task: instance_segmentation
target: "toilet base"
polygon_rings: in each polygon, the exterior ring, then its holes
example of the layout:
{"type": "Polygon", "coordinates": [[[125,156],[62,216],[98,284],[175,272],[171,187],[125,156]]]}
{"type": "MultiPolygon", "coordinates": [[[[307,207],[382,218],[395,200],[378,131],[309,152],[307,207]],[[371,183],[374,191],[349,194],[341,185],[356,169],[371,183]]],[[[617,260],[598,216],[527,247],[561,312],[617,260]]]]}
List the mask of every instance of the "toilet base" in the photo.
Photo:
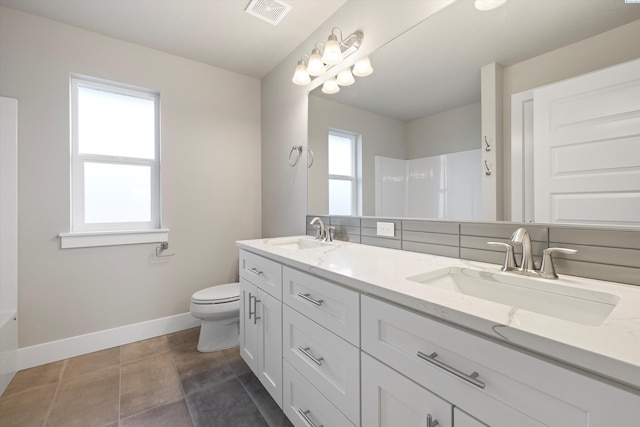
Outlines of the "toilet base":
{"type": "Polygon", "coordinates": [[[234,347],[239,345],[239,317],[233,317],[226,319],[203,321],[201,326],[197,349],[200,352],[210,352],[222,350],[229,348],[234,347]]]}

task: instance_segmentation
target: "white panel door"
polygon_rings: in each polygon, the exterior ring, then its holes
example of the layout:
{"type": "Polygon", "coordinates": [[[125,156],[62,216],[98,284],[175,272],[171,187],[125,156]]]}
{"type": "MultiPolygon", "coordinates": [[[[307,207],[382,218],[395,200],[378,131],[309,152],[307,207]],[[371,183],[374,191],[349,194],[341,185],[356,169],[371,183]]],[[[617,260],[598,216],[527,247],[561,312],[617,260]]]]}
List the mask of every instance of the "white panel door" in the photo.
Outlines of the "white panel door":
{"type": "Polygon", "coordinates": [[[534,91],[534,127],[535,221],[540,222],[640,225],[640,59],[539,88],[534,91]]]}
{"type": "Polygon", "coordinates": [[[255,310],[257,316],[258,334],[258,366],[257,377],[276,402],[281,409],[282,407],[282,303],[272,296],[258,288],[255,310]]]}

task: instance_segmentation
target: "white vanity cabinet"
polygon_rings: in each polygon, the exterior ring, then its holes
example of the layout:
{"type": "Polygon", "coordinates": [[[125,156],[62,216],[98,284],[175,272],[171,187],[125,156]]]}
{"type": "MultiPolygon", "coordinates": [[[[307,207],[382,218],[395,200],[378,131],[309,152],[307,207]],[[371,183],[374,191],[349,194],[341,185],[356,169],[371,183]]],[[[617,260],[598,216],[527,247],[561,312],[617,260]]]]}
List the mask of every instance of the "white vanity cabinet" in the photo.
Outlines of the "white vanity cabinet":
{"type": "Polygon", "coordinates": [[[240,251],[240,354],[276,402],[282,408],[282,305],[281,301],[282,279],[282,266],[278,263],[245,251],[240,251]]]}
{"type": "MultiPolygon", "coordinates": [[[[637,426],[640,412],[640,396],[524,353],[408,310],[367,296],[361,296],[362,319],[361,340],[362,350],[395,370],[390,373],[401,378],[409,378],[459,409],[460,425],[486,425],[494,427],[533,426],[591,427],[600,426],[637,426]]],[[[366,412],[380,412],[381,408],[367,407],[366,412]]],[[[454,413],[453,425],[459,427],[454,413]]],[[[367,375],[363,372],[363,385],[367,375]]],[[[363,386],[363,412],[365,390],[363,386]]]]}
{"type": "Polygon", "coordinates": [[[373,427],[436,427],[452,427],[452,405],[424,388],[363,352],[361,361],[362,371],[362,426],[373,427]]]}
{"type": "Polygon", "coordinates": [[[285,387],[284,411],[295,424],[306,427],[313,425],[360,426],[360,404],[359,293],[317,277],[285,266],[283,272],[283,356],[285,360],[285,387]],[[306,398],[297,395],[293,390],[305,390],[306,398]],[[325,401],[329,406],[324,405],[324,410],[312,409],[325,401]]]}

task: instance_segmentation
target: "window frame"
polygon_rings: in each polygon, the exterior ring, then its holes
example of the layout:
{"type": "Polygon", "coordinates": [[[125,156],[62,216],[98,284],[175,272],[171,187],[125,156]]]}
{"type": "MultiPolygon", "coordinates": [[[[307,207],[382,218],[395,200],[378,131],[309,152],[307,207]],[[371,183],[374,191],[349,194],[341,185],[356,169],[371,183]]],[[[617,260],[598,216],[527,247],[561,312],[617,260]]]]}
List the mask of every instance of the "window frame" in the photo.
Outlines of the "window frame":
{"type": "Polygon", "coordinates": [[[168,240],[168,230],[162,228],[161,204],[161,152],[160,129],[160,92],[120,83],[75,74],[71,74],[70,79],[70,233],[59,233],[62,240],[62,247],[77,247],[128,244],[164,241],[168,240]],[[79,144],[78,95],[81,87],[154,101],[154,159],[148,159],[111,155],[79,153],[79,144]],[[150,220],[138,222],[121,222],[89,223],[85,222],[85,185],[84,168],[86,163],[95,163],[130,166],[148,166],[150,173],[150,220]]]}
{"type": "MultiPolygon", "coordinates": [[[[349,216],[358,215],[360,198],[359,194],[358,177],[360,176],[359,172],[358,149],[360,136],[354,133],[335,129],[329,129],[327,143],[327,153],[329,153],[329,144],[332,136],[348,139],[350,140],[351,165],[352,175],[342,175],[332,174],[327,171],[328,177],[328,190],[330,187],[330,181],[334,180],[351,182],[351,207],[349,216]]],[[[328,193],[327,195],[329,203],[328,209],[331,216],[333,214],[330,209],[330,194],[328,193]]],[[[330,159],[329,157],[328,168],[330,163],[330,159]]]]}

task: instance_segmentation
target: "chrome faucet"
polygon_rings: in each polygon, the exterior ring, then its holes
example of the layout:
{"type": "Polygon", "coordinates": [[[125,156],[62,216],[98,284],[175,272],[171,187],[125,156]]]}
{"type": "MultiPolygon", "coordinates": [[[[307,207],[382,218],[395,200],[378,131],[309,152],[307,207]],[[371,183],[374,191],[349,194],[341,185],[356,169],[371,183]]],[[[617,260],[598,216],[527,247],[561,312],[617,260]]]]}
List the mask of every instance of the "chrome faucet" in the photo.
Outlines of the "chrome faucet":
{"type": "Polygon", "coordinates": [[[527,230],[523,228],[518,228],[512,235],[510,241],[513,243],[517,243],[522,245],[522,257],[520,267],[517,269],[521,272],[526,272],[530,273],[535,272],[535,268],[533,260],[532,248],[531,243],[530,236],[527,230]]]}
{"type": "Polygon", "coordinates": [[[557,279],[558,277],[555,271],[551,254],[555,252],[566,254],[576,254],[578,250],[562,248],[548,248],[543,250],[543,260],[540,270],[536,270],[535,267],[530,236],[527,230],[523,228],[518,228],[512,235],[510,239],[511,243],[497,242],[486,242],[490,245],[504,247],[506,250],[505,260],[501,269],[503,271],[508,271],[520,274],[551,279],[557,279]],[[518,266],[514,256],[513,243],[522,245],[522,257],[520,266],[518,266]]]}
{"type": "Polygon", "coordinates": [[[315,217],[308,223],[316,228],[316,235],[315,239],[318,240],[325,240],[325,234],[326,232],[324,223],[321,218],[317,217],[315,217]]]}

